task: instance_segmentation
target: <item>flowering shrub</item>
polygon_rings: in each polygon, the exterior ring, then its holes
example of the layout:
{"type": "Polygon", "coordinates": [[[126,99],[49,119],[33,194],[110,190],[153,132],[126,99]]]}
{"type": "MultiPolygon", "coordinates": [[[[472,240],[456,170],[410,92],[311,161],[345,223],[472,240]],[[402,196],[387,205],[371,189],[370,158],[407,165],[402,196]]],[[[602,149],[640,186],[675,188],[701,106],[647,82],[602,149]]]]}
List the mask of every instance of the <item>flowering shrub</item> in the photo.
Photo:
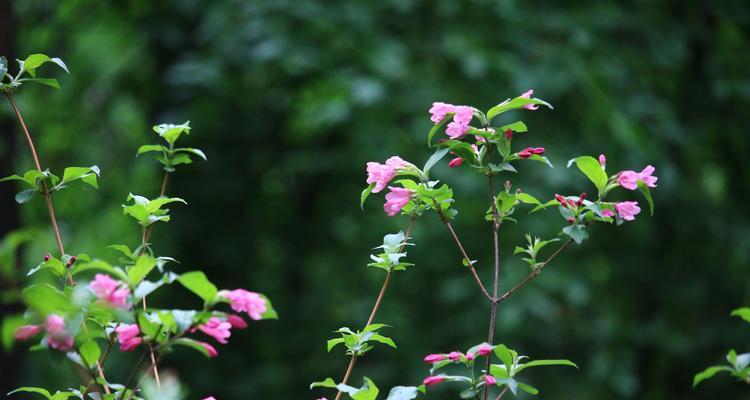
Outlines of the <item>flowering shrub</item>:
{"type": "MultiPolygon", "coordinates": [[[[53,393],[44,388],[21,387],[10,393],[34,393],[52,400],[77,399],[170,399],[169,388],[162,390],[158,362],[177,347],[186,347],[213,359],[220,353],[209,339],[225,345],[235,329],[247,328],[248,323],[242,314],[251,320],[274,319],[277,315],[270,302],[264,295],[243,289],[219,289],[200,271],[178,272],[172,268],[175,258],[155,255],[151,240],[155,225],[170,221],[169,204],[187,205],[184,199],[166,196],[169,176],[181,165],[192,163],[195,158],[207,159],[200,149],[175,146],[180,139],[191,132],[189,123],[156,125],[153,131],[162,139],[162,143],[140,146],[136,155],[153,154],[164,170],[164,179],[158,196],[151,198],[129,193],[122,207],[124,215],[133,218],[141,228],[141,235],[134,250],[126,244],[114,244],[109,248],[121,256],[116,264],[90,255],[67,252],[58,228],[53,205],[53,194],[80,182],[97,189],[101,171],[97,166],[64,168],[61,178],[42,167],[31,136],[13,96],[24,83],[38,83],[60,89],[57,80],[37,76],[37,70],[45,64],[55,64],[67,72],[67,67],[62,60],[35,53],[18,62],[19,68],[14,76],[9,73],[7,60],[0,56],[0,90],[9,101],[24,133],[36,167],[22,174],[9,176],[0,181],[18,181],[24,188],[16,197],[17,203],[26,203],[37,197],[45,198],[58,253],[40,255],[41,263],[29,270],[28,275],[48,275],[25,287],[21,295],[28,308],[24,315],[4,320],[4,330],[12,329],[16,340],[37,342],[31,349],[63,353],[72,366],[87,376],[80,385],[53,393]],[[146,298],[153,292],[169,286],[176,282],[197,296],[203,304],[199,309],[185,310],[149,305],[146,298]],[[107,374],[107,358],[115,346],[122,352],[138,352],[142,354],[127,378],[119,383],[107,374]],[[141,389],[148,374],[153,375],[155,389],[148,395],[141,389]],[[146,364],[147,372],[139,371],[146,364]]],[[[124,242],[135,242],[124,237],[124,242]]]]}
{"type": "Polygon", "coordinates": [[[369,162],[366,167],[368,185],[361,194],[362,207],[369,196],[387,190],[383,209],[390,218],[400,215],[409,217],[405,231],[385,235],[368,265],[384,270],[385,278],[368,319],[362,329],[340,328],[334,332],[341,336],[328,340],[328,352],[343,346],[350,361],[340,382],[329,377],[311,384],[311,389],[320,388],[334,389],[336,400],[345,395],[355,400],[375,400],[380,392],[373,380],[364,376],[362,386],[356,387],[349,384],[355,364],[379,344],[395,348],[395,341],[381,333],[388,326],[374,321],[394,272],[406,270],[414,264],[405,261],[414,223],[421,216],[435,213],[459,251],[463,266],[471,275],[482,295],[491,304],[487,339],[463,352],[453,349],[428,355],[423,359],[430,367],[420,385],[392,387],[387,396],[387,400],[409,400],[428,393],[433,386],[452,383],[463,399],[500,399],[509,392],[516,395],[521,391],[536,395],[537,389],[519,380],[521,373],[528,368],[553,365],[577,367],[573,362],[562,359],[531,360],[494,339],[495,321],[499,305],[543,272],[553,259],[573,242],[580,244],[588,237],[591,226],[596,223],[621,224],[635,219],[642,211],[638,202],[609,200],[608,195],[619,188],[629,191],[640,190],[653,214],[653,204],[650,189],[656,187],[655,167],[647,166],[639,172],[624,170],[611,175],[606,172],[607,162],[605,155],[575,157],[568,162],[567,167],[576,166],[596,189],[596,196],[578,195],[546,195],[540,199],[520,189],[513,189],[509,179],[498,189],[496,181],[500,174],[516,174],[526,161],[535,161],[543,166],[552,167],[543,147],[528,147],[514,152],[513,138],[528,131],[527,125],[521,121],[501,125],[494,122],[503,113],[517,110],[536,111],[542,106],[552,109],[550,104],[532,96],[534,91],[530,90],[515,98],[506,100],[484,112],[470,106],[435,102],[429,110],[434,125],[427,135],[427,145],[436,150],[421,168],[394,155],[383,163],[369,162]],[[477,262],[469,256],[452,224],[458,213],[451,186],[431,177],[431,169],[449,154],[448,166],[485,176],[488,189],[488,209],[483,217],[492,226],[494,254],[492,286],[486,286],[477,271],[477,262]],[[523,254],[530,273],[522,280],[501,293],[499,237],[502,224],[515,222],[525,206],[529,214],[555,208],[561,217],[561,238],[544,239],[527,234],[525,244],[516,247],[514,254],[523,254]],[[562,244],[547,257],[539,256],[548,245],[563,240],[562,244]],[[435,140],[441,133],[447,136],[435,140]]]}

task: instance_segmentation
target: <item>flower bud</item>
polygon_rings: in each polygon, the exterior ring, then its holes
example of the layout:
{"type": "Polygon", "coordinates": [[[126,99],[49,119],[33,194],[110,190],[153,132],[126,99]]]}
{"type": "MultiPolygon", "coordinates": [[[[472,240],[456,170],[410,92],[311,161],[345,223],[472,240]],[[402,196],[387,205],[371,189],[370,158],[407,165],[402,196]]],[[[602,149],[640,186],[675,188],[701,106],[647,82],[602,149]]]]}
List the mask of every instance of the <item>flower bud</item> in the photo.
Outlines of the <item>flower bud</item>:
{"type": "Polygon", "coordinates": [[[436,385],[444,381],[446,379],[442,376],[429,376],[423,380],[423,384],[426,386],[431,386],[436,385]]]}
{"type": "Polygon", "coordinates": [[[455,168],[461,166],[464,161],[462,158],[458,157],[456,158],[454,158],[449,161],[448,166],[451,168],[455,168]]]}
{"type": "Polygon", "coordinates": [[[602,168],[605,168],[606,166],[606,157],[604,154],[600,154],[598,157],[598,160],[602,168]]]}
{"type": "Polygon", "coordinates": [[[488,385],[495,385],[497,382],[495,377],[490,375],[485,375],[483,378],[487,386],[488,385]]]}
{"type": "Polygon", "coordinates": [[[567,217],[567,222],[571,224],[574,224],[575,222],[575,218],[571,217],[569,217],[568,219],[567,217]]]}
{"type": "Polygon", "coordinates": [[[544,154],[545,150],[543,147],[538,147],[536,148],[531,148],[529,149],[532,154],[535,154],[539,155],[544,154]]]}
{"type": "Polygon", "coordinates": [[[576,204],[577,206],[581,206],[582,205],[585,198],[586,198],[586,194],[584,191],[579,197],[579,199],[576,204]]]}
{"type": "Polygon", "coordinates": [[[560,204],[563,208],[567,208],[567,203],[566,199],[562,196],[556,193],[555,198],[560,204]]]}
{"type": "Polygon", "coordinates": [[[425,357],[424,360],[426,363],[433,364],[442,361],[446,359],[446,356],[442,354],[430,354],[425,357]]]}
{"type": "Polygon", "coordinates": [[[506,138],[507,140],[511,140],[513,136],[513,131],[511,129],[507,129],[505,133],[506,133],[506,138]]]}
{"type": "Polygon", "coordinates": [[[43,259],[45,263],[51,259],[51,254],[47,253],[48,254],[45,254],[43,259]]]}

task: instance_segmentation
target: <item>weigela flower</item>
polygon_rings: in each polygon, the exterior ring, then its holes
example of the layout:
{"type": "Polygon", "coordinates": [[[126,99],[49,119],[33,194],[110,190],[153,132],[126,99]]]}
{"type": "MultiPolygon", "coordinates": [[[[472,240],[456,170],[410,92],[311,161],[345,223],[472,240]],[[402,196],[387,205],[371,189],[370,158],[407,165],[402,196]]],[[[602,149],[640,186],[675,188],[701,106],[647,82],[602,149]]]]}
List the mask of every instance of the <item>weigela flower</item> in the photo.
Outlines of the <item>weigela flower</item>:
{"type": "Polygon", "coordinates": [[[225,290],[219,291],[218,295],[223,297],[229,300],[232,309],[237,312],[246,312],[251,319],[256,320],[262,319],[262,314],[266,312],[267,308],[265,300],[257,293],[248,291],[243,289],[236,289],[234,290],[225,290]]]}
{"type": "Polygon", "coordinates": [[[641,210],[637,202],[633,201],[626,201],[624,202],[619,202],[614,205],[615,209],[621,218],[628,221],[631,221],[635,219],[635,215],[639,214],[641,210]]]}
{"type": "Polygon", "coordinates": [[[622,171],[617,175],[617,182],[623,187],[629,190],[636,190],[638,181],[642,181],[647,187],[656,187],[657,177],[652,175],[655,170],[654,166],[648,165],[639,173],[630,170],[622,171]]]}
{"type": "Polygon", "coordinates": [[[385,197],[386,202],[384,205],[384,210],[388,216],[394,216],[399,213],[408,202],[411,198],[412,192],[406,188],[394,187],[389,187],[390,191],[385,197]]]}
{"type": "MultiPolygon", "coordinates": [[[[534,90],[530,89],[519,96],[519,97],[524,98],[530,99],[534,92],[534,90]]],[[[522,107],[522,108],[530,110],[536,110],[540,107],[536,104],[527,104],[522,107]]]]}
{"type": "Polygon", "coordinates": [[[128,304],[127,301],[130,294],[130,290],[125,283],[116,280],[105,274],[96,274],[94,279],[89,285],[89,287],[96,297],[109,306],[117,308],[128,308],[128,304]]]}
{"type": "Polygon", "coordinates": [[[485,356],[491,353],[493,347],[488,344],[485,343],[481,345],[476,349],[476,354],[479,356],[485,356]]]}
{"type": "Polygon", "coordinates": [[[27,340],[36,335],[42,331],[42,327],[37,325],[24,325],[17,328],[14,333],[14,338],[17,340],[23,341],[27,340]]]}
{"type": "Polygon", "coordinates": [[[455,351],[453,351],[448,354],[448,358],[452,361],[456,362],[460,360],[463,355],[461,352],[455,351]]]}
{"type": "Polygon", "coordinates": [[[62,351],[68,351],[72,349],[73,345],[73,337],[69,334],[65,328],[65,323],[63,317],[52,314],[47,317],[45,327],[47,334],[47,342],[50,347],[62,351]]]}
{"type": "Polygon", "coordinates": [[[497,382],[495,377],[490,375],[484,375],[483,379],[487,385],[495,385],[497,382]]]}
{"type": "Polygon", "coordinates": [[[386,160],[385,164],[381,164],[376,162],[368,162],[366,168],[368,175],[366,182],[369,184],[375,183],[375,187],[373,188],[372,193],[377,193],[383,190],[387,185],[395,176],[398,169],[410,165],[410,164],[397,156],[393,156],[386,160]]]}
{"type": "Polygon", "coordinates": [[[216,317],[211,317],[205,324],[199,325],[197,329],[212,337],[222,344],[227,344],[227,339],[232,335],[230,330],[232,326],[231,323],[222,321],[216,317]]]}
{"type": "Polygon", "coordinates": [[[450,168],[454,168],[458,167],[463,164],[463,159],[459,157],[458,157],[451,159],[448,164],[448,165],[450,168]]]}
{"type": "Polygon", "coordinates": [[[434,102],[429,111],[431,115],[431,121],[437,124],[443,121],[448,113],[453,113],[454,114],[452,122],[449,123],[445,132],[452,139],[458,139],[464,136],[469,129],[469,125],[473,117],[473,108],[468,106],[461,105],[457,106],[451,104],[440,102],[434,102]]]}
{"type": "Polygon", "coordinates": [[[431,121],[436,124],[440,123],[445,117],[449,113],[455,112],[455,107],[454,105],[441,102],[434,102],[432,106],[429,111],[431,115],[431,121]]]}
{"type": "Polygon", "coordinates": [[[114,330],[117,334],[120,345],[120,350],[126,352],[131,351],[137,347],[142,343],[142,338],[138,336],[141,333],[138,324],[121,324],[114,330]]]}
{"type": "Polygon", "coordinates": [[[203,347],[207,351],[208,355],[210,358],[214,358],[218,355],[218,351],[211,345],[208,343],[200,341],[196,341],[197,344],[203,347]]]}
{"type": "Polygon", "coordinates": [[[426,386],[433,386],[438,384],[444,381],[446,379],[442,376],[428,376],[423,380],[423,384],[426,386]]]}
{"type": "Polygon", "coordinates": [[[518,153],[519,157],[523,159],[527,159],[531,157],[533,155],[539,155],[544,154],[545,150],[544,148],[540,147],[528,147],[518,153]]]}
{"type": "Polygon", "coordinates": [[[612,217],[615,215],[613,211],[608,209],[605,209],[601,211],[601,215],[604,217],[612,217]]]}
{"type": "Polygon", "coordinates": [[[424,360],[427,363],[433,364],[442,361],[446,359],[446,356],[442,354],[430,354],[425,357],[424,360]]]}

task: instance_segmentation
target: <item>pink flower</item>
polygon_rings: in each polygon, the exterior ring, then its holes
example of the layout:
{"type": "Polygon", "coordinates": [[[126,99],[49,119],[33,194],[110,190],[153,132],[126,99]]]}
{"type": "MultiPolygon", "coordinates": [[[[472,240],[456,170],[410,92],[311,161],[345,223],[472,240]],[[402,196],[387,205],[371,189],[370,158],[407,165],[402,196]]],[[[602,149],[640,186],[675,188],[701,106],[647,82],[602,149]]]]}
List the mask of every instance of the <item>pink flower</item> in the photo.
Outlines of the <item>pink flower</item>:
{"type": "Polygon", "coordinates": [[[117,334],[120,345],[120,350],[126,352],[131,351],[137,347],[142,343],[142,338],[137,336],[141,333],[138,324],[121,324],[114,330],[117,334]]]}
{"type": "Polygon", "coordinates": [[[410,164],[397,156],[393,156],[388,159],[385,164],[380,164],[376,162],[368,162],[366,168],[368,175],[366,182],[369,184],[375,183],[375,187],[373,188],[372,193],[377,193],[383,190],[387,185],[395,176],[398,169],[409,165],[410,164]]]}
{"type": "MultiPolygon", "coordinates": [[[[530,99],[533,94],[534,90],[530,89],[519,96],[521,98],[525,98],[530,99]]],[[[539,106],[535,104],[527,104],[522,107],[522,108],[530,110],[534,110],[538,109],[539,106]]]]}
{"type": "Polygon", "coordinates": [[[461,352],[455,351],[453,351],[448,354],[448,358],[452,361],[456,362],[460,360],[463,355],[461,352]]]}
{"type": "Polygon", "coordinates": [[[23,341],[27,340],[41,332],[42,329],[41,326],[35,325],[24,325],[17,328],[14,333],[14,338],[17,340],[23,341]]]}
{"type": "Polygon", "coordinates": [[[492,350],[492,346],[488,344],[484,343],[477,348],[476,353],[479,356],[484,356],[490,354],[492,350]]]}
{"type": "Polygon", "coordinates": [[[497,382],[495,377],[490,375],[484,375],[483,379],[487,385],[495,385],[497,382]]]}
{"type": "Polygon", "coordinates": [[[426,386],[433,386],[438,384],[444,381],[446,379],[442,376],[428,376],[423,380],[423,384],[426,386]]]}
{"type": "Polygon", "coordinates": [[[471,361],[475,359],[475,355],[472,353],[470,352],[466,354],[466,357],[468,361],[471,361]]]}
{"type": "Polygon", "coordinates": [[[427,363],[433,364],[442,361],[446,359],[445,355],[441,354],[430,354],[425,357],[424,360],[427,363]]]}
{"type": "Polygon", "coordinates": [[[618,174],[617,181],[624,188],[631,190],[637,189],[637,184],[640,179],[647,187],[656,187],[656,182],[658,178],[652,175],[655,170],[654,166],[648,165],[640,173],[630,170],[622,171],[618,174]]]}
{"type": "Polygon", "coordinates": [[[231,314],[227,316],[227,322],[229,322],[234,329],[244,329],[248,327],[248,325],[246,321],[241,317],[237,315],[231,315],[231,314]]]}
{"type": "Polygon", "coordinates": [[[215,358],[218,354],[217,350],[211,345],[208,343],[200,341],[196,341],[196,343],[204,348],[207,352],[209,357],[211,358],[215,358]]]}
{"type": "Polygon", "coordinates": [[[608,209],[605,209],[601,211],[601,215],[604,217],[612,217],[615,215],[613,211],[608,209]]]}
{"type": "Polygon", "coordinates": [[[600,154],[598,157],[598,160],[603,169],[604,168],[606,167],[606,157],[604,154],[600,154]]]}
{"type": "Polygon", "coordinates": [[[102,301],[112,307],[121,308],[128,308],[127,300],[130,294],[129,288],[122,282],[115,280],[108,275],[104,274],[96,274],[94,280],[89,285],[90,290],[102,301]]]}
{"type": "Polygon", "coordinates": [[[459,123],[459,124],[468,126],[473,118],[473,111],[472,107],[461,105],[463,106],[456,106],[453,121],[459,123]]]}
{"type": "Polygon", "coordinates": [[[633,201],[627,201],[625,202],[619,202],[614,205],[615,209],[622,219],[629,221],[635,220],[635,215],[639,214],[641,210],[637,202],[633,201]]]}
{"type": "Polygon", "coordinates": [[[431,115],[431,121],[437,124],[441,122],[445,117],[449,113],[455,112],[455,107],[454,105],[441,102],[434,102],[432,106],[429,111],[431,115]]]}
{"type": "Polygon", "coordinates": [[[388,216],[394,216],[400,212],[403,208],[409,201],[412,195],[411,191],[405,188],[393,187],[389,186],[390,192],[385,195],[386,202],[384,205],[384,210],[388,216]]]}
{"type": "Polygon", "coordinates": [[[68,351],[72,349],[73,345],[73,337],[69,334],[65,328],[65,323],[63,317],[52,314],[47,317],[45,328],[47,332],[47,341],[49,346],[60,351],[68,351]]]}
{"type": "Polygon", "coordinates": [[[267,308],[265,300],[257,293],[248,291],[243,289],[237,289],[233,290],[223,290],[218,293],[220,296],[224,297],[230,301],[230,305],[233,310],[237,312],[246,312],[251,319],[256,320],[262,319],[262,314],[266,312],[267,308]]]}
{"type": "Polygon", "coordinates": [[[217,400],[212,396],[208,396],[210,397],[207,397],[201,400],[217,400]]]}
{"type": "Polygon", "coordinates": [[[230,322],[223,322],[216,317],[211,317],[206,323],[198,326],[198,329],[217,340],[220,344],[226,344],[228,339],[231,335],[230,330],[232,326],[230,322]]]}
{"type": "Polygon", "coordinates": [[[453,122],[449,123],[447,128],[445,132],[451,139],[459,139],[463,137],[469,129],[469,124],[462,124],[454,120],[453,122]]]}
{"type": "Polygon", "coordinates": [[[463,164],[463,159],[459,157],[455,158],[454,158],[449,161],[448,165],[450,168],[454,168],[458,167],[463,164]]]}

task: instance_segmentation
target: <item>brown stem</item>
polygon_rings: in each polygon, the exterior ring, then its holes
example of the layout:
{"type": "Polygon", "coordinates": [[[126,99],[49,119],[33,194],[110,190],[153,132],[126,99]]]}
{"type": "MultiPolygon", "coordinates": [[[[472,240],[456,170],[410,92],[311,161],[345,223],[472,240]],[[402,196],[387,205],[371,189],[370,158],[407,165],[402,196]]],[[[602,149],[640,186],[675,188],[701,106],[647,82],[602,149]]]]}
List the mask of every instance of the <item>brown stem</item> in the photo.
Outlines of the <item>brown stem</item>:
{"type": "Polygon", "coordinates": [[[548,258],[538,267],[519,283],[514,287],[506,292],[498,298],[498,302],[502,302],[539,275],[542,271],[549,263],[553,259],[567,247],[572,241],[572,239],[569,239],[563,244],[548,258]]]}
{"type": "MultiPolygon", "coordinates": [[[[39,172],[42,172],[41,164],[38,157],[34,144],[26,124],[17,105],[9,92],[5,92],[6,97],[10,103],[15,113],[24,133],[36,167],[39,172]]],[[[55,238],[62,258],[66,253],[62,241],[55,215],[50,193],[46,184],[46,182],[42,181],[43,191],[46,201],[55,238]]],[[[98,360],[97,359],[96,364],[98,375],[106,382],[105,376],[98,360]]],[[[75,282],[69,269],[66,275],[69,286],[74,286],[75,282]]],[[[107,384],[103,384],[104,392],[110,395],[110,391],[107,384]]],[[[87,332],[87,328],[84,322],[83,326],[84,332],[87,332]]]]}
{"type": "MultiPolygon", "coordinates": [[[[488,186],[492,212],[493,216],[492,227],[493,238],[494,264],[493,295],[492,294],[488,337],[486,342],[493,345],[498,302],[497,298],[500,278],[500,266],[499,235],[500,217],[495,202],[492,176],[488,175],[488,186]]],[[[489,387],[485,386],[483,393],[483,399],[487,400],[489,393],[489,387]]],[[[490,358],[488,356],[486,363],[485,369],[488,373],[490,366],[490,358]]]]}
{"type": "Polygon", "coordinates": [[[505,395],[508,390],[508,387],[505,387],[501,392],[496,398],[495,400],[499,400],[505,395]]]}
{"type": "Polygon", "coordinates": [[[472,264],[471,260],[467,254],[461,242],[455,232],[453,228],[451,223],[439,212],[439,214],[443,223],[449,231],[451,235],[458,247],[467,265],[475,280],[482,292],[488,300],[492,301],[493,297],[489,293],[482,282],[472,264]]]}
{"type": "MultiPolygon", "coordinates": [[[[373,321],[382,301],[391,279],[392,271],[388,270],[387,274],[378,296],[365,326],[371,325],[373,321]]],[[[410,218],[408,226],[404,236],[403,242],[398,251],[402,252],[406,244],[414,224],[416,217],[412,215],[410,218]]],[[[347,383],[357,359],[356,355],[352,357],[346,371],[341,383],[346,385],[347,383]]],[[[335,400],[340,400],[343,392],[338,391],[335,400]]]]}

